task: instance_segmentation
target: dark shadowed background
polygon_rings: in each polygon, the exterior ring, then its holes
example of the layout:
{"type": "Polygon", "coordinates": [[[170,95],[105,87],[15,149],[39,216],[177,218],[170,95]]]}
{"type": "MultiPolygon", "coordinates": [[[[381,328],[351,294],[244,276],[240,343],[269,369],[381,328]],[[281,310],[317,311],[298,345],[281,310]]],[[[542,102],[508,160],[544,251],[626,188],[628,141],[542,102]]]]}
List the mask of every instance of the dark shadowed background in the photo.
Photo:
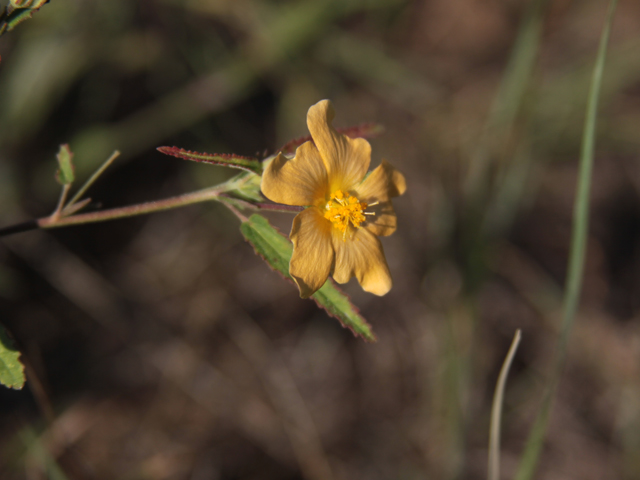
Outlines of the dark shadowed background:
{"type": "MultiPolygon", "coordinates": [[[[373,140],[373,167],[384,157],[407,176],[408,192],[395,202],[400,228],[383,242],[394,281],[394,289],[382,299],[362,292],[355,281],[344,287],[379,336],[374,345],[356,338],[266,266],[239,234],[237,218],[217,202],[147,216],[92,225],[18,234],[0,240],[0,322],[11,332],[29,368],[28,384],[21,392],[0,388],[0,479],[389,480],[486,478],[489,414],[497,375],[516,328],[524,337],[506,389],[502,456],[503,478],[512,479],[553,368],[568,250],[576,171],[589,80],[607,5],[606,0],[139,0],[53,0],[0,42],[0,226],[48,215],[57,203],[55,152],[68,141],[82,181],[116,148],[123,154],[89,192],[104,209],[165,197],[223,182],[232,171],[164,156],[154,148],[170,144],[192,150],[265,156],[295,136],[306,135],[306,110],[322,98],[333,100],[337,127],[374,121],[386,126],[385,134],[373,140]]],[[[536,479],[638,479],[640,468],[640,1],[620,0],[602,90],[584,293],[536,479]]],[[[288,233],[293,216],[273,213],[269,220],[288,233]]]]}

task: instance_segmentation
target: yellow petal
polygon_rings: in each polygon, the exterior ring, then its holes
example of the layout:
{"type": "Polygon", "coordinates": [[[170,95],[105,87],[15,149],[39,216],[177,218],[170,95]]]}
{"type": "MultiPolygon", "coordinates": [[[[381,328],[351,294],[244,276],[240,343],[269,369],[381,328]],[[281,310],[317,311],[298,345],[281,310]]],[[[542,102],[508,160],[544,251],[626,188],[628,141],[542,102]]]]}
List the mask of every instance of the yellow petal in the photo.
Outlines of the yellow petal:
{"type": "Polygon", "coordinates": [[[347,283],[351,277],[355,275],[363,289],[368,292],[381,296],[386,294],[392,288],[392,279],[387,265],[382,246],[378,238],[368,230],[360,228],[354,231],[352,237],[344,240],[342,234],[335,229],[332,236],[333,246],[336,255],[333,276],[338,283],[347,283]]]}
{"type": "Polygon", "coordinates": [[[356,196],[362,201],[369,203],[373,203],[374,201],[387,202],[390,198],[401,195],[406,191],[406,182],[405,177],[385,160],[382,160],[381,164],[369,174],[365,180],[359,185],[355,189],[356,196]]]}
{"type": "Polygon", "coordinates": [[[294,219],[290,237],[294,247],[293,253],[290,263],[289,272],[299,288],[301,298],[307,298],[320,288],[326,281],[332,268],[334,259],[334,253],[332,245],[331,234],[332,227],[330,222],[324,218],[319,209],[311,207],[298,214],[294,219]]]}
{"type": "Polygon", "coordinates": [[[375,213],[375,215],[366,215],[366,222],[361,225],[364,228],[378,236],[388,236],[395,232],[397,225],[397,218],[394,210],[391,201],[387,201],[366,209],[367,213],[375,213]]]}
{"type": "Polygon", "coordinates": [[[320,199],[325,199],[328,189],[327,171],[318,151],[313,143],[309,141],[298,147],[294,158],[290,159],[280,154],[268,165],[263,174],[261,188],[265,196],[275,202],[288,205],[303,206],[313,205],[320,199]]]}
{"type": "Polygon", "coordinates": [[[371,155],[371,148],[368,142],[361,138],[353,139],[339,133],[332,127],[331,122],[335,114],[330,100],[322,100],[309,109],[307,117],[308,128],[326,166],[331,191],[351,189],[362,180],[369,167],[371,155]]]}

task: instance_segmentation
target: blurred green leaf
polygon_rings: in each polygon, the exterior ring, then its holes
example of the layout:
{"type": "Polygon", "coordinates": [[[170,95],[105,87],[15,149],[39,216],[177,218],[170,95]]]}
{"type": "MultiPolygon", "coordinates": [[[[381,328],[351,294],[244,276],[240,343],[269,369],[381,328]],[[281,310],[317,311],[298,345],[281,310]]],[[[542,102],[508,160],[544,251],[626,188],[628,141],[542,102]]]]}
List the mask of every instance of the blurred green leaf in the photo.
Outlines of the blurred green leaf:
{"type": "MultiPolygon", "coordinates": [[[[525,108],[527,94],[531,89],[540,49],[545,15],[549,5],[549,0],[535,0],[530,2],[522,21],[504,73],[488,114],[466,181],[466,191],[476,203],[480,201],[487,202],[488,218],[483,228],[488,228],[488,224],[496,225],[494,210],[504,209],[504,199],[511,194],[521,194],[526,188],[517,182],[524,182],[528,177],[531,158],[527,153],[528,143],[524,140],[520,147],[521,151],[515,156],[508,146],[513,144],[513,137],[520,116],[525,108]],[[498,185],[496,198],[490,198],[490,192],[486,189],[491,183],[492,172],[497,166],[505,171],[498,185]]],[[[520,204],[517,197],[511,199],[511,205],[516,206],[520,204]]],[[[514,214],[501,211],[505,219],[514,214]]],[[[531,112],[525,112],[523,117],[529,116],[531,112]]],[[[475,216],[478,212],[472,211],[470,215],[475,216]]]]}
{"type": "MultiPolygon", "coordinates": [[[[200,73],[198,77],[164,94],[153,102],[116,121],[89,125],[71,139],[79,159],[77,167],[79,172],[92,169],[117,146],[123,153],[122,161],[128,159],[218,112],[223,111],[247,96],[259,85],[259,79],[272,72],[278,75],[282,73],[281,66],[301,57],[308,58],[307,48],[315,42],[325,40],[327,29],[332,29],[335,22],[359,12],[394,7],[407,0],[308,0],[299,2],[251,2],[251,14],[243,14],[243,20],[249,26],[250,37],[221,61],[217,59],[212,70],[200,73]],[[254,25],[250,19],[260,19],[254,25]]],[[[246,8],[244,2],[222,2],[224,7],[213,2],[186,2],[187,8],[201,11],[231,10],[241,12],[246,8]]],[[[90,43],[81,54],[88,55],[90,43]]],[[[81,46],[87,43],[81,40],[81,46]]]]}
{"type": "Polygon", "coordinates": [[[11,31],[19,24],[32,17],[35,12],[44,5],[50,1],[48,0],[10,0],[9,4],[4,10],[0,16],[0,20],[2,23],[0,26],[0,35],[7,31],[11,31]]]}
{"type": "Polygon", "coordinates": [[[257,159],[252,157],[248,157],[232,154],[218,154],[202,153],[190,151],[176,147],[163,146],[156,149],[164,154],[187,160],[241,169],[258,174],[262,174],[262,163],[257,159]]]}
{"type": "MultiPolygon", "coordinates": [[[[258,214],[254,214],[241,224],[241,230],[246,240],[253,246],[255,250],[270,266],[284,277],[290,280],[289,265],[293,248],[289,240],[269,224],[268,220],[258,214]]],[[[368,341],[375,341],[376,338],[366,320],[361,316],[345,294],[329,279],[312,297],[319,307],[323,308],[330,315],[337,318],[344,327],[350,329],[354,334],[368,341]]]]}
{"type": "Polygon", "coordinates": [[[38,9],[50,0],[10,0],[10,6],[14,9],[38,9]]]}
{"type": "MultiPolygon", "coordinates": [[[[0,141],[3,145],[16,141],[27,141],[43,126],[63,97],[76,82],[80,82],[87,71],[95,62],[98,54],[93,51],[93,44],[80,34],[70,35],[55,32],[41,35],[21,36],[0,70],[0,124],[3,134],[0,141]]],[[[113,143],[110,148],[101,159],[113,150],[113,143]]],[[[78,154],[76,142],[72,141],[74,148],[78,154]]]]}
{"type": "Polygon", "coordinates": [[[25,382],[24,367],[19,360],[20,352],[16,350],[8,335],[2,326],[0,326],[0,383],[10,388],[17,389],[22,389],[25,382]]]}
{"type": "Polygon", "coordinates": [[[56,180],[62,185],[67,185],[72,184],[75,179],[73,161],[72,163],[73,155],[67,143],[60,146],[60,148],[57,157],[59,168],[56,173],[56,180]]]}
{"type": "Polygon", "coordinates": [[[367,88],[382,96],[389,101],[402,106],[410,111],[422,114],[426,108],[432,108],[437,102],[441,101],[445,92],[441,85],[435,80],[413,70],[405,64],[401,59],[403,55],[398,51],[392,51],[383,43],[361,38],[341,31],[333,33],[320,43],[317,48],[319,60],[333,68],[338,68],[367,88]]]}

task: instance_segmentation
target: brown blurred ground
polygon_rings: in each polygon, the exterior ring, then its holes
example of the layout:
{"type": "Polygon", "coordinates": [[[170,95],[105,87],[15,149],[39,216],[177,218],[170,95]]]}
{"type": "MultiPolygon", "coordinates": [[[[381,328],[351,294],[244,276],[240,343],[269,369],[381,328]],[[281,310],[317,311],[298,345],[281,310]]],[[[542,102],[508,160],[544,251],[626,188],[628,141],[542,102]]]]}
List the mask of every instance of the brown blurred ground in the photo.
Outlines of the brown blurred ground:
{"type": "MultiPolygon", "coordinates": [[[[409,191],[395,203],[401,227],[383,243],[396,285],[383,299],[363,293],[354,282],[345,288],[379,336],[376,345],[355,338],[270,270],[241,238],[236,219],[219,204],[196,206],[146,217],[4,238],[0,244],[0,320],[15,337],[31,370],[23,392],[0,390],[0,479],[37,479],[476,479],[485,478],[490,404],[498,371],[517,327],[524,335],[507,387],[503,431],[503,478],[512,478],[549,378],[554,358],[586,91],[607,1],[551,1],[545,8],[539,57],[508,129],[486,123],[531,2],[512,0],[349,1],[55,0],[0,41],[0,225],[49,214],[57,199],[53,159],[59,143],[70,142],[82,178],[118,147],[124,156],[90,192],[105,208],[158,198],[211,185],[228,177],[226,170],[161,156],[154,147],[169,144],[200,151],[261,155],[306,132],[305,110],[321,98],[332,98],[340,127],[372,120],[386,125],[386,134],[372,141],[374,165],[384,157],[407,175],[409,191]]],[[[583,298],[538,475],[539,479],[640,479],[640,256],[640,2],[620,0],[604,82],[592,199],[592,220],[583,298]]],[[[291,216],[273,214],[272,222],[288,232],[291,216]]]]}

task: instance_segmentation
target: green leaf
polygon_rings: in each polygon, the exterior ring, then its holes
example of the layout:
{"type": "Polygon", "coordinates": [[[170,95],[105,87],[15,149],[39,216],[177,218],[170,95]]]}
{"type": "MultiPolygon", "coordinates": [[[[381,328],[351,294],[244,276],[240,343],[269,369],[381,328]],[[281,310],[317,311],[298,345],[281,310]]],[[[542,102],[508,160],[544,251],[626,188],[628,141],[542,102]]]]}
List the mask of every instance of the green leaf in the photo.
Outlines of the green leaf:
{"type": "Polygon", "coordinates": [[[62,185],[67,185],[73,183],[74,179],[75,179],[73,161],[72,163],[73,155],[67,143],[60,146],[60,148],[57,157],[59,168],[56,173],[56,180],[62,185]]]}
{"type": "Polygon", "coordinates": [[[22,8],[37,9],[46,4],[50,0],[10,0],[11,7],[16,8],[22,8]]]}
{"type": "Polygon", "coordinates": [[[176,147],[163,146],[156,149],[164,154],[187,160],[225,166],[244,170],[261,175],[262,173],[262,163],[257,159],[253,157],[248,157],[232,154],[218,154],[202,153],[190,151],[176,147]]]}
{"type": "Polygon", "coordinates": [[[6,31],[11,31],[19,24],[26,20],[31,18],[35,12],[44,5],[50,1],[48,0],[10,0],[9,5],[4,9],[0,15],[0,36],[6,31]]]}
{"type": "Polygon", "coordinates": [[[16,350],[8,335],[2,326],[0,326],[0,383],[10,388],[17,389],[22,389],[25,383],[24,366],[19,362],[20,352],[16,350]]]}
{"type": "Polygon", "coordinates": [[[325,283],[312,297],[318,306],[323,309],[330,315],[338,319],[343,327],[350,329],[354,335],[359,336],[368,341],[375,342],[377,339],[370,326],[366,321],[359,313],[358,309],[352,304],[348,296],[338,288],[332,280],[328,279],[325,283]]]}
{"type": "MultiPolygon", "coordinates": [[[[267,219],[258,214],[254,214],[242,223],[241,230],[245,238],[254,248],[257,253],[275,270],[287,279],[291,279],[289,272],[289,264],[293,249],[290,241],[270,224],[267,219]]],[[[361,316],[345,294],[329,279],[312,297],[320,308],[324,309],[329,315],[338,319],[343,327],[350,329],[354,335],[359,336],[368,341],[377,341],[367,321],[361,316]]]]}
{"type": "Polygon", "coordinates": [[[290,280],[289,269],[289,264],[292,253],[292,244],[280,232],[270,225],[267,219],[258,214],[254,214],[242,223],[240,228],[246,240],[253,246],[255,250],[270,266],[284,277],[290,280]]]}

